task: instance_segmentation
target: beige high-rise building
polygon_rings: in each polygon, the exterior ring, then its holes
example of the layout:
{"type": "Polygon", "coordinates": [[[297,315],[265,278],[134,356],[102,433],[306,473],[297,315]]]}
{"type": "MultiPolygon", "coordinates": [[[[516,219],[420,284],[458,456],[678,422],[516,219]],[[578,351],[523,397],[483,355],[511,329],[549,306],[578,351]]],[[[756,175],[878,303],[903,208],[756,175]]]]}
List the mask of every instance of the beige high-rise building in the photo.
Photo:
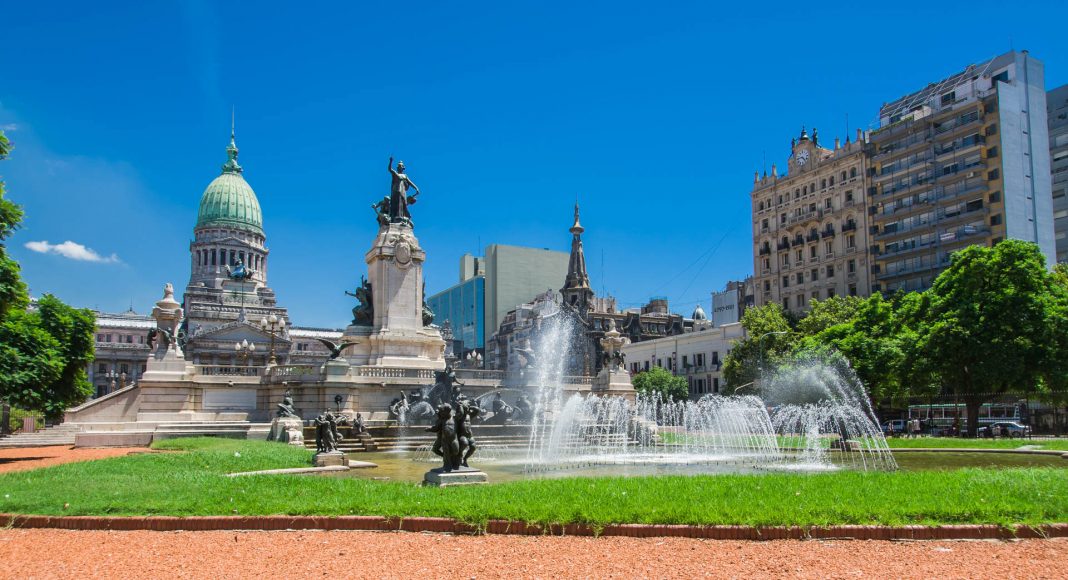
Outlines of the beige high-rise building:
{"type": "Polygon", "coordinates": [[[862,132],[857,131],[857,141],[841,144],[837,138],[832,149],[821,147],[815,128],[811,139],[803,128],[800,137],[793,140],[786,173],[780,176],[774,164],[770,175],[755,175],[751,196],[753,221],[755,300],[757,306],[777,301],[790,311],[801,312],[807,310],[811,300],[847,295],[866,296],[871,293],[870,268],[868,255],[867,172],[862,132]]]}
{"type": "Polygon", "coordinates": [[[973,66],[881,107],[879,128],[868,135],[872,175],[874,290],[887,294],[928,289],[940,272],[948,266],[953,252],[972,244],[991,246],[1007,238],[1036,242],[1051,265],[1055,260],[1055,252],[1046,103],[1042,63],[1024,51],[1007,53],[973,66]]]}

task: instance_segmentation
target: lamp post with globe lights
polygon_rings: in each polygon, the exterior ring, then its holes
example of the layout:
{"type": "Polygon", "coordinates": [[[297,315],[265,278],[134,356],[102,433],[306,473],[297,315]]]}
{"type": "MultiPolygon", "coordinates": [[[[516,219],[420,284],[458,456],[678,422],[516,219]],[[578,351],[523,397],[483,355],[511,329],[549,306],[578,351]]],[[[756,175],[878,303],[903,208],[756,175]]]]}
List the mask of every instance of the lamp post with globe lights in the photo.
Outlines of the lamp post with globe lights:
{"type": "Polygon", "coordinates": [[[269,334],[271,338],[270,345],[269,360],[268,365],[273,366],[277,365],[275,353],[275,341],[276,337],[281,335],[285,327],[286,323],[284,319],[273,314],[262,318],[260,323],[261,329],[269,334]]]}
{"type": "Polygon", "coordinates": [[[249,362],[256,350],[256,346],[255,343],[250,343],[246,338],[240,342],[235,342],[234,348],[236,353],[242,360],[246,367],[249,366],[249,362]]]}

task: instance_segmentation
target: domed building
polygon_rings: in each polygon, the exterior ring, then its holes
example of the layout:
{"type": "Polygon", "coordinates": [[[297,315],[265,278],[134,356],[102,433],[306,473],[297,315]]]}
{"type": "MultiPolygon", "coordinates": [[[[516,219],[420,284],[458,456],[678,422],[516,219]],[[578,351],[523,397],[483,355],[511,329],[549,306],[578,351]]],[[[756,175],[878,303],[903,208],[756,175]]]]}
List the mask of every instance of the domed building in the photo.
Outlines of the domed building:
{"type": "Polygon", "coordinates": [[[190,249],[191,275],[184,296],[186,344],[185,356],[195,364],[250,367],[265,366],[270,359],[272,343],[276,361],[280,365],[287,361],[290,348],[288,312],[277,305],[275,293],[268,285],[268,255],[262,212],[255,192],[244,178],[243,169],[238,162],[238,150],[232,132],[221,174],[211,181],[202,194],[190,249]],[[273,332],[260,323],[266,319],[274,322],[273,332]],[[237,345],[256,345],[239,351],[237,345]]]}

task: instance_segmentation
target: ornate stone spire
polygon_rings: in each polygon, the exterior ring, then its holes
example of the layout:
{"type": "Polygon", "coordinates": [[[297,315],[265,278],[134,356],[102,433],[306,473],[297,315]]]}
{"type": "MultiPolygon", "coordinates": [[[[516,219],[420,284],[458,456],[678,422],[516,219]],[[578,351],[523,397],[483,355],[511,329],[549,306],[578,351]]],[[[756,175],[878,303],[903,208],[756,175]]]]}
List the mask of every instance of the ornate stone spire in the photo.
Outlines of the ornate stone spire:
{"type": "Polygon", "coordinates": [[[568,271],[564,286],[561,290],[564,300],[569,304],[585,309],[593,295],[588,276],[581,238],[584,229],[580,223],[579,214],[579,207],[577,202],[575,206],[574,222],[570,230],[573,236],[568,271]]]}

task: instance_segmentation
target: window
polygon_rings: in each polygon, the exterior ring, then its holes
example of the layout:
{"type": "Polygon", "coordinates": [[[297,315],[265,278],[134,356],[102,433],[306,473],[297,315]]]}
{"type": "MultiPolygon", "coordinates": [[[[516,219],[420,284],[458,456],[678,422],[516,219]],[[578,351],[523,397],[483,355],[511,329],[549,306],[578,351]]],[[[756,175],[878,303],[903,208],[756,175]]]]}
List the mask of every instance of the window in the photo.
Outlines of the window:
{"type": "Polygon", "coordinates": [[[770,280],[764,280],[764,291],[766,292],[770,292],[771,288],[770,280]]]}
{"type": "Polygon", "coordinates": [[[840,177],[841,181],[843,182],[847,179],[847,175],[845,171],[842,171],[840,177]]]}
{"type": "Polygon", "coordinates": [[[833,278],[834,274],[834,266],[829,264],[826,268],[826,277],[829,278],[833,278]]]}
{"type": "Polygon", "coordinates": [[[97,372],[99,374],[103,374],[107,373],[107,366],[105,363],[101,363],[98,365],[97,372]]]}
{"type": "Polygon", "coordinates": [[[847,263],[847,272],[851,274],[855,273],[856,271],[856,261],[854,260],[849,260],[847,263]]]}
{"type": "Polygon", "coordinates": [[[825,244],[825,253],[828,257],[833,255],[833,242],[831,241],[826,241],[825,244]]]}
{"type": "Polygon", "coordinates": [[[835,179],[834,175],[830,176],[828,181],[829,185],[830,186],[834,186],[835,179]]]}
{"type": "Polygon", "coordinates": [[[855,167],[850,169],[850,178],[854,178],[857,177],[857,170],[855,167]]]}
{"type": "Polygon", "coordinates": [[[824,207],[829,210],[832,209],[832,201],[830,198],[826,198],[824,203],[824,207]]]}
{"type": "Polygon", "coordinates": [[[769,228],[769,220],[766,218],[764,218],[761,223],[761,229],[766,232],[769,228]]]}
{"type": "Polygon", "coordinates": [[[988,172],[987,177],[988,181],[991,181],[999,179],[1000,175],[999,169],[994,169],[988,172]]]}
{"type": "Polygon", "coordinates": [[[695,356],[696,361],[696,365],[699,367],[703,367],[704,365],[704,354],[702,353],[697,353],[695,356]]]}
{"type": "Polygon", "coordinates": [[[941,103],[944,107],[944,105],[952,104],[956,99],[955,91],[951,91],[946,93],[941,96],[941,103]]]}
{"type": "Polygon", "coordinates": [[[96,337],[96,341],[99,342],[104,342],[104,335],[102,334],[97,334],[96,337]]]}
{"type": "Polygon", "coordinates": [[[785,225],[787,221],[787,217],[786,213],[781,213],[780,216],[780,224],[785,225]]]}
{"type": "Polygon", "coordinates": [[[814,244],[809,246],[810,252],[810,258],[817,258],[817,246],[814,244]]]}
{"type": "Polygon", "coordinates": [[[800,294],[795,297],[795,302],[796,306],[800,308],[804,307],[805,303],[805,296],[800,294]]]}
{"type": "Polygon", "coordinates": [[[993,146],[987,149],[987,151],[986,158],[990,159],[991,158],[996,158],[998,155],[998,148],[997,146],[993,146]]]}
{"type": "Polygon", "coordinates": [[[719,382],[719,378],[714,377],[712,380],[713,380],[713,393],[718,393],[720,388],[719,382]]]}
{"type": "Polygon", "coordinates": [[[813,282],[814,281],[818,280],[818,269],[814,268],[810,271],[810,278],[813,282]]]}
{"type": "Polygon", "coordinates": [[[802,272],[796,272],[795,277],[797,284],[802,285],[804,282],[804,273],[802,272]]]}
{"type": "Polygon", "coordinates": [[[847,248],[855,248],[856,246],[856,242],[855,235],[853,234],[849,234],[846,239],[847,244],[847,248]]]}
{"type": "Polygon", "coordinates": [[[799,248],[798,247],[795,254],[796,260],[800,264],[803,260],[803,250],[799,248]]]}
{"type": "Polygon", "coordinates": [[[789,298],[787,297],[782,298],[783,308],[788,310],[789,308],[789,298]]]}
{"type": "Polygon", "coordinates": [[[211,258],[211,265],[213,266],[217,265],[217,251],[214,249],[212,249],[210,254],[211,258]]]}
{"type": "Polygon", "coordinates": [[[997,226],[1002,224],[1002,216],[1001,214],[998,214],[991,216],[990,221],[991,226],[997,226]]]}
{"type": "Polygon", "coordinates": [[[129,366],[127,363],[124,363],[120,364],[120,373],[124,374],[128,374],[129,370],[129,366]]]}
{"type": "Polygon", "coordinates": [[[858,295],[857,291],[857,287],[856,284],[850,284],[849,287],[849,295],[852,296],[856,296],[858,295]]]}
{"type": "Polygon", "coordinates": [[[833,288],[827,288],[826,293],[826,295],[828,299],[836,297],[835,296],[835,289],[833,288]]]}
{"type": "Polygon", "coordinates": [[[781,262],[782,266],[788,267],[790,263],[789,260],[789,255],[785,253],[781,255],[781,262]]]}
{"type": "Polygon", "coordinates": [[[782,279],[782,287],[785,288],[789,287],[789,276],[783,276],[782,279]]]}
{"type": "Polygon", "coordinates": [[[824,179],[821,179],[820,185],[821,189],[825,189],[827,186],[827,181],[824,177],[824,179]]]}
{"type": "Polygon", "coordinates": [[[992,124],[986,128],[985,133],[986,136],[991,136],[996,134],[998,129],[997,128],[997,124],[992,124]]]}
{"type": "Polygon", "coordinates": [[[1009,83],[1009,75],[1008,70],[1006,70],[991,77],[992,82],[996,83],[997,82],[1009,83]]]}
{"type": "Polygon", "coordinates": [[[848,202],[853,202],[854,200],[853,194],[852,190],[847,190],[845,193],[845,201],[848,202]]]}
{"type": "Polygon", "coordinates": [[[811,294],[811,299],[814,300],[818,300],[819,296],[819,292],[817,291],[813,291],[811,294]]]}
{"type": "Polygon", "coordinates": [[[770,258],[766,257],[763,260],[763,268],[766,270],[770,270],[770,258]]]}

